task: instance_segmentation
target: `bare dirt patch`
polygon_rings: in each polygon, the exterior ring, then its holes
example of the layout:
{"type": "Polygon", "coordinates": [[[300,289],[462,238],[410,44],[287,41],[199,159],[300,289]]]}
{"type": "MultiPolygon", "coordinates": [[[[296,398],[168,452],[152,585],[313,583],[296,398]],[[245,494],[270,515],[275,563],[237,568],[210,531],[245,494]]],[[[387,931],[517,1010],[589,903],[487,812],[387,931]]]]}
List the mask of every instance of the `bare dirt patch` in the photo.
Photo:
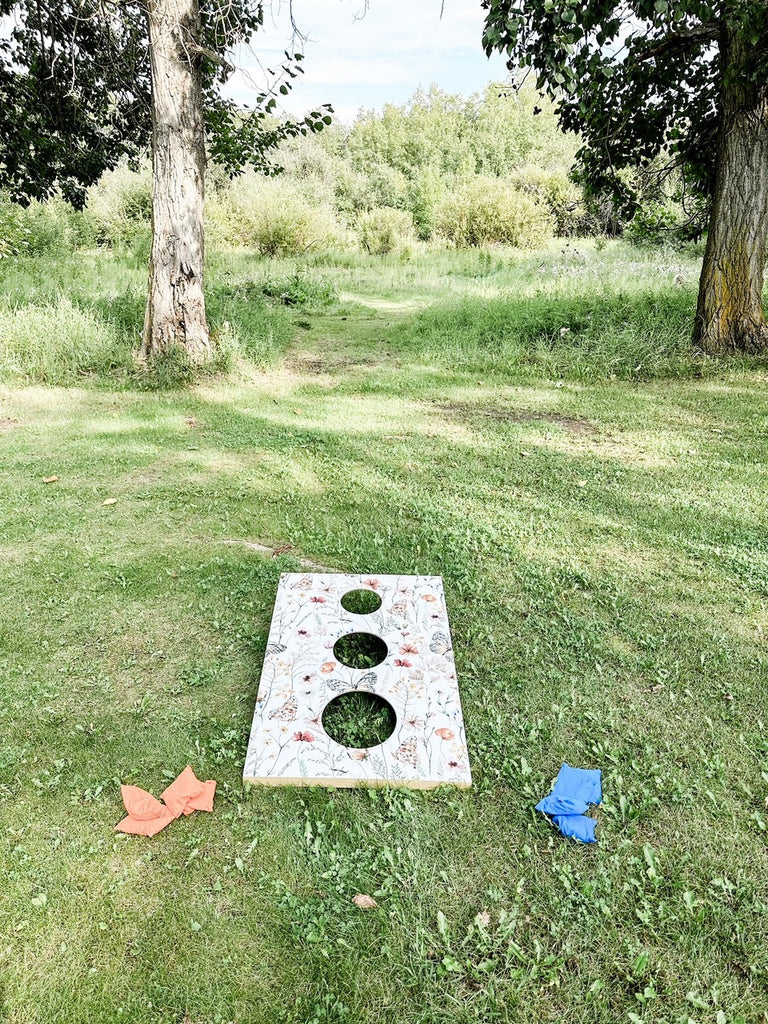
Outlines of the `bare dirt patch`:
{"type": "Polygon", "coordinates": [[[321,356],[314,352],[308,353],[299,352],[295,354],[286,361],[287,368],[301,375],[317,377],[325,375],[353,371],[357,369],[366,370],[379,368],[385,365],[381,360],[374,357],[357,357],[340,354],[321,356]]]}
{"type": "Polygon", "coordinates": [[[4,432],[9,431],[17,427],[21,426],[21,422],[17,419],[9,417],[0,417],[0,432],[4,432]]]}
{"type": "Polygon", "coordinates": [[[514,409],[485,405],[474,405],[467,403],[432,404],[431,408],[447,416],[454,416],[471,420],[483,418],[497,422],[528,423],[544,422],[553,424],[575,434],[597,434],[599,429],[587,420],[555,413],[526,409],[514,409]]]}
{"type": "Polygon", "coordinates": [[[269,558],[276,558],[284,554],[292,554],[303,568],[312,569],[318,571],[324,571],[333,572],[338,571],[331,567],[300,556],[291,543],[280,543],[275,546],[271,546],[257,541],[251,541],[244,539],[225,539],[220,542],[230,546],[241,546],[257,552],[269,558]]]}

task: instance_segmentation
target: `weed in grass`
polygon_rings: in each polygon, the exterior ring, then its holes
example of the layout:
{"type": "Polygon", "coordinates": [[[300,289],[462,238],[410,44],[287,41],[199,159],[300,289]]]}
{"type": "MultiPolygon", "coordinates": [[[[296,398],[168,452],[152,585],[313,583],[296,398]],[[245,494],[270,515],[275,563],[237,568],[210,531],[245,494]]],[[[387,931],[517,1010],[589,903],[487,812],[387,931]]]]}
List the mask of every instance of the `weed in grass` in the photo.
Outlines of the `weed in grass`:
{"type": "Polygon", "coordinates": [[[288,1011],[284,1011],[279,1019],[282,1024],[296,1024],[300,1021],[307,1024],[343,1024],[351,1019],[348,1007],[335,995],[331,993],[325,993],[321,998],[303,998],[298,1001],[295,1007],[288,1011]]]}
{"type": "Polygon", "coordinates": [[[381,606],[382,602],[380,596],[372,590],[364,589],[360,589],[347,592],[342,596],[340,602],[343,608],[353,614],[360,615],[370,614],[378,610],[381,606]]]}

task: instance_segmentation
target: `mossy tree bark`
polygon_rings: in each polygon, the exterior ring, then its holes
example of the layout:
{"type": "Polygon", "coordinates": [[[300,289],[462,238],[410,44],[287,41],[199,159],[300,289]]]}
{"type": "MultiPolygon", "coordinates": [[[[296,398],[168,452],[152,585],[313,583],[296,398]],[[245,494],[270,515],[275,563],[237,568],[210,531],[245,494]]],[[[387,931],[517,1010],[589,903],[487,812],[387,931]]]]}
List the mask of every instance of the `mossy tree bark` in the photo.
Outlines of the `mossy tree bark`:
{"type": "Polygon", "coordinates": [[[198,0],[150,0],[147,7],[151,62],[152,94],[153,204],[148,296],[140,356],[151,359],[178,347],[192,363],[202,363],[212,355],[203,294],[204,228],[203,222],[205,153],[200,42],[201,33],[198,0]]]}
{"type": "Polygon", "coordinates": [[[713,356],[737,352],[768,352],[768,327],[765,322],[762,298],[768,229],[768,85],[763,78],[749,77],[745,72],[749,65],[746,41],[723,26],[720,47],[723,70],[716,178],[708,235],[700,283],[693,342],[697,349],[713,356]]]}

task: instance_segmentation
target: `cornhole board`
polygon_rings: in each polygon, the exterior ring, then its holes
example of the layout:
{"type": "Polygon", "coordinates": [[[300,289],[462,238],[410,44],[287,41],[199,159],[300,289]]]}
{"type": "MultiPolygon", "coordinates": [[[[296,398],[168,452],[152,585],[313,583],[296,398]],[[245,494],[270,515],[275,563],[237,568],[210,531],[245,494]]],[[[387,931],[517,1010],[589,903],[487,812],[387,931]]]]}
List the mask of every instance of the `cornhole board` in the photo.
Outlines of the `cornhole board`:
{"type": "Polygon", "coordinates": [[[284,574],[280,577],[243,774],[245,782],[270,785],[368,786],[401,786],[426,789],[446,784],[466,788],[471,787],[471,774],[442,580],[439,576],[322,574],[284,574]],[[346,748],[330,738],[321,726],[325,706],[339,694],[356,690],[372,692],[389,702],[396,715],[396,729],[384,743],[365,749],[346,748]],[[370,670],[345,667],[332,653],[337,639],[357,631],[383,638],[388,652],[383,662],[370,670]],[[382,599],[379,609],[369,614],[352,614],[341,605],[342,596],[353,590],[371,590],[382,599]]]}

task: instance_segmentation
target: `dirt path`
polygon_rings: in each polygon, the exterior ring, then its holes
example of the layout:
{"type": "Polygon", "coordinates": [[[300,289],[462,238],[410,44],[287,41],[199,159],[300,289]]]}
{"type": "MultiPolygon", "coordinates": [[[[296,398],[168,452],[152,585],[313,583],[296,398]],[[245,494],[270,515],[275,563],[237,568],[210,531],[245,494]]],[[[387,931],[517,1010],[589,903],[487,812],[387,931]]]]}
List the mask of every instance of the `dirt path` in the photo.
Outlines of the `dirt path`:
{"type": "Polygon", "coordinates": [[[308,319],[311,328],[298,332],[286,356],[285,365],[289,371],[303,377],[315,379],[325,377],[333,379],[358,373],[366,374],[384,366],[399,366],[399,361],[393,347],[392,335],[401,320],[423,308],[422,303],[380,301],[344,292],[341,300],[355,305],[347,313],[318,314],[308,319]]]}

